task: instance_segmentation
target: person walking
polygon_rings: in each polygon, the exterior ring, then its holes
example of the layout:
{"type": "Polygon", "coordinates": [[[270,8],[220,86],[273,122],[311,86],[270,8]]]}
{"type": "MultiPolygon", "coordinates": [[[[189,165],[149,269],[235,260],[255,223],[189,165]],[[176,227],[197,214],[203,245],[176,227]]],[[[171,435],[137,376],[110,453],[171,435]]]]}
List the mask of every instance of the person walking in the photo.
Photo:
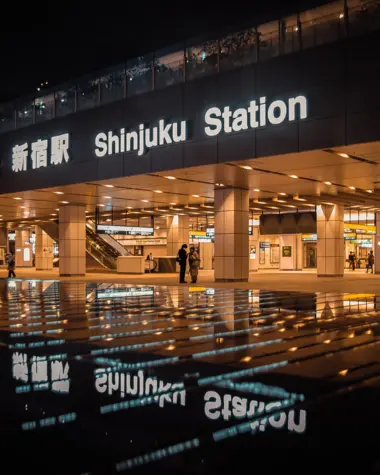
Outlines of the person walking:
{"type": "Polygon", "coordinates": [[[370,272],[369,271],[372,273],[374,273],[374,255],[372,249],[369,253],[367,258],[368,260],[366,268],[366,273],[370,272]]]}
{"type": "Polygon", "coordinates": [[[11,253],[8,257],[8,278],[16,278],[15,269],[15,258],[13,254],[11,253]]]}
{"type": "Polygon", "coordinates": [[[194,247],[190,247],[189,260],[189,271],[192,281],[192,283],[197,283],[197,280],[200,263],[199,255],[197,251],[194,247]]]}
{"type": "Polygon", "coordinates": [[[187,283],[185,280],[186,267],[187,257],[187,253],[186,249],[188,248],[187,244],[183,244],[181,248],[179,249],[177,257],[177,262],[179,263],[180,267],[180,283],[187,283]]]}
{"type": "Polygon", "coordinates": [[[356,258],[355,254],[351,251],[349,255],[349,265],[350,267],[354,272],[355,268],[355,258],[356,258]]]}

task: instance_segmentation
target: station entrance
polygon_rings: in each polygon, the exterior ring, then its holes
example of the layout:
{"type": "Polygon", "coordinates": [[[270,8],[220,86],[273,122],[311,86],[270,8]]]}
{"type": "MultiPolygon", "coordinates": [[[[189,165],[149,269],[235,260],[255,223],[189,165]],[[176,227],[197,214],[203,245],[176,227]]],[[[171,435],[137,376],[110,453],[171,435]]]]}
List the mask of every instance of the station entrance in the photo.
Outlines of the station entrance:
{"type": "MultiPolygon", "coordinates": [[[[61,275],[81,275],[93,271],[132,273],[158,272],[165,273],[178,271],[176,256],[183,243],[196,248],[200,257],[200,269],[214,271],[216,280],[247,280],[250,274],[264,270],[296,271],[317,269],[318,275],[341,275],[350,266],[350,254],[355,256],[356,268],[366,268],[370,251],[376,255],[380,196],[373,178],[373,166],[361,163],[350,152],[350,146],[342,150],[309,152],[270,157],[260,160],[260,169],[256,160],[202,166],[66,186],[0,195],[1,219],[0,266],[7,267],[7,254],[15,254],[17,267],[35,267],[38,271],[58,267],[61,275]],[[351,176],[339,181],[337,177],[343,173],[351,176]]],[[[361,145],[362,158],[372,152],[378,144],[361,145]]]]}

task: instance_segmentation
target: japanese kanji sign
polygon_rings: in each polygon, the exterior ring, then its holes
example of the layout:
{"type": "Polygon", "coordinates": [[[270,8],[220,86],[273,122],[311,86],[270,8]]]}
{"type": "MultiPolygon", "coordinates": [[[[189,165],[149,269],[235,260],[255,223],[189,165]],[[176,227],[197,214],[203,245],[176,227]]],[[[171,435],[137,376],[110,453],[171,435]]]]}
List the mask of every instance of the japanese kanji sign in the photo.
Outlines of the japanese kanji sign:
{"type": "Polygon", "coordinates": [[[69,162],[69,134],[63,134],[61,135],[51,137],[50,140],[46,139],[40,139],[30,144],[26,143],[15,145],[12,150],[12,170],[15,172],[26,171],[30,168],[35,169],[46,167],[49,165],[57,165],[69,162]]]}

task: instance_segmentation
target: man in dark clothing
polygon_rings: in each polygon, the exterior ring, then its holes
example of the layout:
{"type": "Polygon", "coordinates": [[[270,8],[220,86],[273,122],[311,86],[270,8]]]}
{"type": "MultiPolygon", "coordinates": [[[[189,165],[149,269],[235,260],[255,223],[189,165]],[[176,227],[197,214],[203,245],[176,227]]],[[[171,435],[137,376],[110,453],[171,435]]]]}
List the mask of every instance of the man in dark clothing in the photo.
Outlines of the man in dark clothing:
{"type": "Polygon", "coordinates": [[[188,248],[187,244],[183,244],[181,248],[178,252],[177,259],[178,264],[179,262],[180,268],[180,283],[186,283],[185,279],[186,267],[187,257],[187,253],[186,249],[188,248]]]}

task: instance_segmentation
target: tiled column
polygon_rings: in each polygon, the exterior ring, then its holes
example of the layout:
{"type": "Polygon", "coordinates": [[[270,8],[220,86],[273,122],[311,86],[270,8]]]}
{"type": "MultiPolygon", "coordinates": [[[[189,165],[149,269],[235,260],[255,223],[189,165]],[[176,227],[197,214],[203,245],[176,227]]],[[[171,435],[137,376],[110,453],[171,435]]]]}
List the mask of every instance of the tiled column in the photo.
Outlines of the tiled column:
{"type": "Polygon", "coordinates": [[[249,237],[248,233],[249,217],[249,190],[230,188],[215,189],[215,248],[214,252],[215,262],[215,281],[248,281],[249,271],[249,237]]]}
{"type": "Polygon", "coordinates": [[[60,207],[59,216],[59,261],[60,275],[71,276],[81,276],[85,275],[86,265],[86,245],[85,214],[85,207],[81,205],[66,205],[60,207]]]}
{"type": "Polygon", "coordinates": [[[177,215],[173,216],[167,216],[167,256],[176,256],[179,250],[183,244],[189,244],[189,216],[182,216],[177,215]]]}
{"type": "Polygon", "coordinates": [[[53,239],[44,231],[37,225],[35,228],[35,240],[36,238],[35,247],[35,264],[36,270],[53,270],[53,239]]]}
{"type": "Polygon", "coordinates": [[[376,235],[374,241],[374,249],[373,249],[375,257],[375,272],[376,274],[380,274],[380,213],[376,213],[375,216],[376,231],[376,235]]]}
{"type": "Polygon", "coordinates": [[[339,277],[343,276],[344,272],[344,207],[340,205],[317,205],[317,270],[318,276],[339,277]]]}

